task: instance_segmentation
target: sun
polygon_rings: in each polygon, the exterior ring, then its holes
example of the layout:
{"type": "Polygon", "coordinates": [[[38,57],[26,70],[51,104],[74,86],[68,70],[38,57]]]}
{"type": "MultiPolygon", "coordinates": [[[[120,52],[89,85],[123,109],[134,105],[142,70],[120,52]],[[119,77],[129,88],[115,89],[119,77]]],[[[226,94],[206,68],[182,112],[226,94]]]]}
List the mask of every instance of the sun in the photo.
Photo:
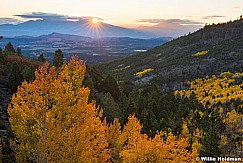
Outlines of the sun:
{"type": "Polygon", "coordinates": [[[93,18],[92,21],[95,25],[96,24],[100,21],[96,18],[93,18]]]}

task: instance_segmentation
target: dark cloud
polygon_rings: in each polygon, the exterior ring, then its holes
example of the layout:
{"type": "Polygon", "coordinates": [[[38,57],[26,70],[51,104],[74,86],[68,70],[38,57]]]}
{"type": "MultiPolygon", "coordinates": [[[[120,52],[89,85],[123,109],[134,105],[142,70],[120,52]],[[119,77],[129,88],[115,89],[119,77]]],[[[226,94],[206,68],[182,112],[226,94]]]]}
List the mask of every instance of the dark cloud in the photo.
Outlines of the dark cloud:
{"type": "MultiPolygon", "coordinates": [[[[89,20],[93,18],[95,17],[92,17],[80,17],[70,16],[58,14],[47,13],[39,12],[31,12],[33,13],[19,14],[14,16],[16,16],[27,19],[39,19],[51,21],[66,21],[71,20],[76,21],[85,20],[89,20]]],[[[97,18],[99,20],[104,20],[101,18],[96,17],[94,18],[97,18]]]]}
{"type": "Polygon", "coordinates": [[[202,18],[204,19],[208,19],[221,18],[226,16],[216,15],[212,15],[210,16],[206,16],[202,18]]]}
{"type": "Polygon", "coordinates": [[[64,15],[54,14],[49,13],[37,12],[33,12],[31,13],[21,14],[15,15],[13,16],[17,16],[22,18],[31,19],[36,19],[51,20],[66,20],[67,18],[68,17],[64,15]]]}
{"type": "Polygon", "coordinates": [[[145,22],[158,24],[165,23],[177,24],[184,25],[200,25],[204,24],[202,22],[198,22],[186,19],[142,19],[137,21],[138,22],[145,22]]]}
{"type": "Polygon", "coordinates": [[[0,18],[0,24],[17,24],[21,22],[22,21],[12,18],[0,18]]]}

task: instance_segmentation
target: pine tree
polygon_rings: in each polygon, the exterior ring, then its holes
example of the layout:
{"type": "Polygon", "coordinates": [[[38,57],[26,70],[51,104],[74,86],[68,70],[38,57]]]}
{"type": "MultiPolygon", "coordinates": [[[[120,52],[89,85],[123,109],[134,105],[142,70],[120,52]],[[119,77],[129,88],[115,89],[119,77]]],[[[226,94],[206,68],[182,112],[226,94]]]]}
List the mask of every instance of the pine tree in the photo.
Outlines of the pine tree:
{"type": "Polygon", "coordinates": [[[37,61],[39,61],[43,63],[46,61],[45,56],[44,58],[44,54],[40,54],[40,55],[37,59],[37,61]]]}
{"type": "Polygon", "coordinates": [[[3,53],[1,46],[0,48],[0,61],[3,61],[5,57],[3,53]]]}
{"type": "Polygon", "coordinates": [[[21,85],[21,84],[24,80],[19,66],[15,61],[12,66],[12,68],[11,72],[9,76],[9,82],[8,82],[12,92],[16,92],[19,85],[21,85]]]}
{"type": "Polygon", "coordinates": [[[53,65],[58,68],[59,68],[63,65],[64,61],[64,56],[61,49],[59,49],[55,51],[55,54],[53,60],[53,65]]]}
{"type": "Polygon", "coordinates": [[[117,104],[114,100],[110,93],[106,93],[103,98],[102,97],[100,104],[101,102],[101,106],[103,109],[104,118],[105,116],[108,123],[109,123],[113,122],[114,118],[118,118],[121,122],[122,121],[121,110],[120,110],[118,105],[117,104]]]}
{"type": "Polygon", "coordinates": [[[217,108],[206,108],[208,113],[204,115],[206,120],[206,126],[204,126],[204,135],[203,139],[202,144],[201,154],[205,155],[216,156],[219,154],[221,154],[220,143],[220,135],[222,131],[219,130],[219,129],[224,127],[222,127],[223,123],[221,117],[220,119],[220,114],[217,108]]]}
{"type": "Polygon", "coordinates": [[[108,75],[103,82],[103,91],[105,92],[109,92],[116,101],[119,97],[120,95],[120,90],[116,80],[110,75],[108,75]]]}
{"type": "Polygon", "coordinates": [[[20,48],[18,47],[16,51],[16,53],[18,56],[22,56],[22,52],[20,48]]]}
{"type": "Polygon", "coordinates": [[[156,117],[152,110],[147,109],[145,108],[142,112],[140,116],[141,124],[143,125],[142,132],[146,134],[151,137],[152,137],[156,134],[159,129],[159,127],[158,123],[156,119],[156,117]]]}
{"type": "Polygon", "coordinates": [[[15,54],[15,50],[12,44],[11,43],[10,41],[5,47],[4,54],[7,55],[14,55],[15,54]]]}

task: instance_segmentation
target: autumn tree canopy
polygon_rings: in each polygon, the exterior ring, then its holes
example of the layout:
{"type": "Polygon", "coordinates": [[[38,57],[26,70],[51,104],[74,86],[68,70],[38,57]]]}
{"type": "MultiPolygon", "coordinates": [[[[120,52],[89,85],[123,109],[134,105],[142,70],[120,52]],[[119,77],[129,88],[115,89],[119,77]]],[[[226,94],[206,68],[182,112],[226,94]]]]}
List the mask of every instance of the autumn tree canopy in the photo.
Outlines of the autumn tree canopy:
{"type": "MultiPolygon", "coordinates": [[[[113,123],[107,124],[105,119],[102,115],[102,109],[96,107],[95,103],[89,103],[88,101],[90,90],[82,86],[86,68],[83,62],[76,57],[72,57],[69,63],[64,65],[57,71],[55,67],[51,67],[46,61],[35,73],[36,79],[32,82],[24,82],[18,88],[17,93],[13,95],[11,103],[8,109],[10,122],[14,137],[11,141],[11,147],[15,153],[16,162],[66,162],[81,163],[85,162],[89,163],[118,162],[142,163],[145,162],[176,162],[183,161],[194,162],[195,158],[198,154],[198,150],[188,150],[189,145],[187,138],[177,138],[171,133],[159,132],[152,138],[145,134],[141,134],[142,126],[139,121],[135,116],[129,116],[126,124],[122,126],[116,117],[120,111],[116,111],[117,106],[113,100],[114,105],[109,108],[114,110],[110,120],[114,119],[113,123]]],[[[112,101],[112,97],[109,93],[103,104],[107,104],[112,101]]]]}
{"type": "Polygon", "coordinates": [[[62,66],[60,73],[57,72],[55,67],[49,67],[49,65],[46,61],[35,73],[36,79],[31,83],[23,82],[19,88],[17,93],[13,95],[11,104],[8,109],[10,117],[10,122],[15,138],[12,142],[12,147],[14,150],[18,162],[25,162],[29,160],[40,162],[104,162],[109,159],[108,149],[107,148],[108,144],[105,138],[105,125],[101,122],[100,117],[101,116],[93,103],[88,103],[89,89],[82,87],[82,83],[85,71],[85,66],[83,62],[72,56],[70,63],[62,66]]]}
{"type": "Polygon", "coordinates": [[[151,163],[170,162],[176,162],[174,163],[183,162],[195,162],[195,158],[198,154],[198,150],[194,149],[190,153],[186,148],[188,147],[188,143],[186,138],[182,138],[178,140],[174,135],[170,133],[166,135],[165,132],[157,133],[154,138],[150,138],[145,134],[141,134],[142,126],[138,120],[135,116],[129,116],[127,124],[126,124],[121,132],[121,126],[117,118],[115,118],[113,124],[110,125],[107,132],[107,140],[111,149],[111,158],[112,162],[136,163],[153,162],[151,163]]]}

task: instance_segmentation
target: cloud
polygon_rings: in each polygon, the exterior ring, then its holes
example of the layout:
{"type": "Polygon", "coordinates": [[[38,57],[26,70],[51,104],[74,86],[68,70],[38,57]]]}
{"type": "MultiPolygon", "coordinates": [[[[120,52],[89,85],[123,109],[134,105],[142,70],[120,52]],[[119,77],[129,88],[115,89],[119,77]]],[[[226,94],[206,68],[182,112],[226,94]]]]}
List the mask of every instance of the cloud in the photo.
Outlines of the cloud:
{"type": "Polygon", "coordinates": [[[163,36],[176,37],[184,35],[197,30],[201,28],[204,24],[204,23],[187,19],[140,19],[142,20],[138,20],[138,22],[145,22],[154,24],[151,26],[140,26],[139,29],[144,30],[157,35],[158,36],[163,36]]]}
{"type": "Polygon", "coordinates": [[[68,17],[64,15],[54,14],[49,13],[37,12],[33,12],[31,13],[13,15],[16,16],[27,19],[36,19],[51,20],[66,20],[67,18],[68,17]]]}
{"type": "Polygon", "coordinates": [[[96,19],[99,21],[103,21],[104,19],[103,18],[95,17],[77,17],[75,18],[74,16],[73,18],[81,20],[91,20],[95,18],[96,19]]]}
{"type": "Polygon", "coordinates": [[[0,18],[0,24],[17,24],[21,22],[22,22],[22,21],[12,18],[0,18]]]}
{"type": "Polygon", "coordinates": [[[30,12],[32,13],[18,14],[13,16],[16,16],[27,19],[38,19],[50,21],[76,21],[89,20],[93,18],[95,18],[99,20],[103,20],[102,18],[94,17],[84,17],[70,16],[58,14],[49,13],[39,12],[30,12]]]}
{"type": "Polygon", "coordinates": [[[226,16],[216,15],[212,15],[210,16],[206,16],[202,18],[204,19],[208,19],[221,18],[226,16]]]}
{"type": "Polygon", "coordinates": [[[160,24],[167,23],[172,24],[187,25],[201,25],[204,23],[200,22],[194,21],[186,19],[141,19],[136,22],[145,22],[149,23],[160,24]]]}

